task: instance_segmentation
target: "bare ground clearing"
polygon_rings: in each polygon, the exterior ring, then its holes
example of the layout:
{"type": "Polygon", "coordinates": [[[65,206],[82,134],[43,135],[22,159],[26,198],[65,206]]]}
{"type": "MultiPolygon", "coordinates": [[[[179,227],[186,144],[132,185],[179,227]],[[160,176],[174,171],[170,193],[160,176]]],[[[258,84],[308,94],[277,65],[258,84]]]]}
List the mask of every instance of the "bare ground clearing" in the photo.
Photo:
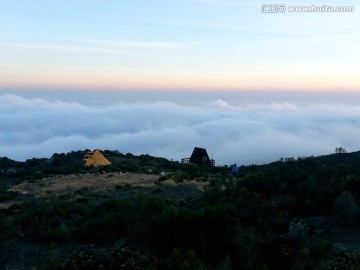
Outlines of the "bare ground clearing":
{"type": "Polygon", "coordinates": [[[158,175],[146,174],[120,173],[104,173],[102,174],[83,174],[63,175],[59,175],[42,179],[33,183],[25,182],[11,188],[10,191],[17,192],[24,194],[31,194],[37,196],[41,196],[50,193],[54,193],[58,195],[62,195],[70,192],[74,192],[81,189],[88,189],[94,191],[101,192],[115,187],[118,185],[127,185],[146,186],[153,185],[155,181],[160,177],[158,175]]]}
{"type": "Polygon", "coordinates": [[[145,190],[152,190],[157,187],[161,187],[167,189],[176,187],[181,185],[184,188],[193,189],[198,192],[202,192],[206,184],[193,181],[187,181],[183,184],[177,184],[171,180],[163,181],[160,186],[155,183],[159,179],[159,175],[151,174],[119,173],[97,173],[95,174],[82,174],[60,175],[49,177],[32,182],[24,182],[14,186],[7,191],[10,192],[14,192],[20,195],[13,200],[4,202],[0,202],[0,208],[7,208],[15,203],[22,201],[28,197],[36,197],[59,196],[73,193],[81,190],[85,190],[89,193],[108,194],[113,192],[118,189],[137,189],[141,188],[145,190]]]}

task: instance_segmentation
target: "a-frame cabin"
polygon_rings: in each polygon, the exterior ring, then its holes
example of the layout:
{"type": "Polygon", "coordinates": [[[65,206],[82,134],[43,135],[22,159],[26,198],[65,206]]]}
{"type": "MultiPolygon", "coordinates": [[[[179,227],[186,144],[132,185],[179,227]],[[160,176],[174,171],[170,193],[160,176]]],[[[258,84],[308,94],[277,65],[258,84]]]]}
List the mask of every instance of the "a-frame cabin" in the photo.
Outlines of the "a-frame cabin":
{"type": "Polygon", "coordinates": [[[190,158],[188,159],[182,159],[182,162],[185,163],[191,163],[201,165],[215,165],[215,160],[209,158],[209,156],[205,148],[195,147],[190,158]]]}

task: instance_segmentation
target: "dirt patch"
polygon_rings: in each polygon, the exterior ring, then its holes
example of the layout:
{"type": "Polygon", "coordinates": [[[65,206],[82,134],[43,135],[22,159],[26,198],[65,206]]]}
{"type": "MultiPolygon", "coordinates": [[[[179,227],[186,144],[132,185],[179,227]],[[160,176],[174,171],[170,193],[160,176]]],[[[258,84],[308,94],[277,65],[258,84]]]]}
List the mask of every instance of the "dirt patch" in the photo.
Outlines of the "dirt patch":
{"type": "Polygon", "coordinates": [[[65,194],[69,192],[73,192],[82,189],[88,189],[94,191],[101,192],[116,187],[116,185],[126,185],[146,186],[153,185],[155,181],[160,177],[158,175],[146,174],[120,173],[105,173],[103,174],[84,174],[68,175],[64,176],[62,175],[51,177],[36,181],[35,183],[23,183],[12,188],[13,191],[23,194],[31,194],[37,196],[41,196],[50,193],[55,193],[59,195],[65,194]]]}
{"type": "Polygon", "coordinates": [[[203,193],[206,183],[192,181],[188,181],[178,184],[171,180],[161,182],[157,182],[159,175],[151,174],[119,173],[98,173],[94,174],[83,174],[59,175],[38,180],[34,182],[23,182],[8,189],[8,192],[13,192],[19,194],[15,199],[4,202],[0,202],[0,208],[7,208],[14,204],[19,203],[33,197],[40,198],[38,197],[59,196],[73,194],[80,191],[84,191],[84,194],[115,195],[122,197],[132,193],[136,193],[139,191],[152,194],[156,191],[162,190],[175,198],[180,198],[188,196],[197,196],[203,193]]]}
{"type": "Polygon", "coordinates": [[[152,174],[117,173],[104,173],[102,174],[83,174],[63,175],[59,175],[38,180],[34,182],[24,182],[8,189],[8,192],[14,192],[20,194],[16,199],[0,203],[0,208],[7,208],[13,204],[23,200],[26,197],[44,197],[50,195],[54,195],[59,196],[75,192],[81,190],[87,190],[91,192],[101,193],[108,192],[120,186],[145,187],[152,187],[159,177],[160,176],[152,174]]]}

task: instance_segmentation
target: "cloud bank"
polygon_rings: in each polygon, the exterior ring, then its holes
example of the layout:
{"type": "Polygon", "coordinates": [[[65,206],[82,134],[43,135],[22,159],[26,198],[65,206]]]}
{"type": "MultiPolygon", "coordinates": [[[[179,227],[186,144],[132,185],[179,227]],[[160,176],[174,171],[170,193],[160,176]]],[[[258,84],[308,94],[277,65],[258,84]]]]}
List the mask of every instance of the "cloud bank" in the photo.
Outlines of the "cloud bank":
{"type": "Polygon", "coordinates": [[[245,165],[266,163],[278,160],[281,157],[294,157],[329,154],[334,152],[335,148],[340,146],[349,151],[358,151],[360,147],[360,105],[336,104],[323,105],[309,104],[305,106],[294,103],[281,103],[234,105],[221,100],[194,105],[186,105],[172,101],[164,101],[120,103],[97,107],[70,102],[25,98],[21,96],[8,94],[0,96],[0,156],[4,156],[17,160],[24,160],[34,157],[49,157],[54,153],[68,152],[73,150],[96,149],[118,150],[123,153],[148,154],[175,160],[190,156],[194,146],[206,148],[219,165],[236,163],[245,165]]]}

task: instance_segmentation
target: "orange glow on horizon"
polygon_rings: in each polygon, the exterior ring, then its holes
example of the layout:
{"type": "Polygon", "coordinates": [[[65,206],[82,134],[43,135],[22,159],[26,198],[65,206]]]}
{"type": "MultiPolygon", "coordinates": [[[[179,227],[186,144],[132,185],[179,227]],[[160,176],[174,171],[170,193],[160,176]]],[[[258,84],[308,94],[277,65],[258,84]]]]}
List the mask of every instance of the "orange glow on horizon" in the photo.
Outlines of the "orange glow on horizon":
{"type": "Polygon", "coordinates": [[[125,70],[107,69],[109,70],[54,67],[51,68],[42,67],[20,74],[19,70],[11,69],[4,72],[6,76],[0,77],[0,88],[46,89],[83,90],[109,90],[152,91],[307,91],[337,91],[360,92],[360,79],[350,74],[340,73],[336,75],[325,71],[303,70],[294,70],[285,71],[281,70],[271,71],[266,69],[254,70],[250,70],[241,72],[227,71],[211,71],[196,72],[192,71],[140,70],[125,70]]]}

